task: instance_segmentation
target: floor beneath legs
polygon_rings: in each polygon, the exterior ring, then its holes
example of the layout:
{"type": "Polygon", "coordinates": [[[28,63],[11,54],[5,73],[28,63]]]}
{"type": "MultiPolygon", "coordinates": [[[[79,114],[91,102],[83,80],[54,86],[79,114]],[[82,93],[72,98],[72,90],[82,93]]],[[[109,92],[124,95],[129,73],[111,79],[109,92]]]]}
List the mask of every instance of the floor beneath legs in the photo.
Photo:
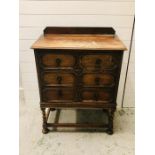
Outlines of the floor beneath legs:
{"type": "MultiPolygon", "coordinates": [[[[60,132],[51,132],[47,134],[42,134],[42,118],[41,111],[38,105],[34,106],[25,104],[26,103],[20,103],[21,107],[20,108],[20,155],[52,155],[68,155],[80,155],[78,154],[87,155],[116,155],[116,154],[123,155],[134,155],[134,109],[130,109],[118,110],[115,112],[114,121],[114,135],[107,135],[106,133],[98,131],[86,130],[83,132],[78,129],[74,133],[75,129],[59,129],[60,132]]],[[[82,113],[77,116],[77,112],[73,110],[62,110],[59,120],[61,122],[64,117],[63,121],[69,122],[81,120],[85,120],[82,113]]],[[[97,120],[99,113],[96,116],[95,112],[92,117],[88,113],[89,120],[93,118],[97,120]]],[[[50,116],[51,122],[53,118],[54,119],[52,115],[50,116]]]]}

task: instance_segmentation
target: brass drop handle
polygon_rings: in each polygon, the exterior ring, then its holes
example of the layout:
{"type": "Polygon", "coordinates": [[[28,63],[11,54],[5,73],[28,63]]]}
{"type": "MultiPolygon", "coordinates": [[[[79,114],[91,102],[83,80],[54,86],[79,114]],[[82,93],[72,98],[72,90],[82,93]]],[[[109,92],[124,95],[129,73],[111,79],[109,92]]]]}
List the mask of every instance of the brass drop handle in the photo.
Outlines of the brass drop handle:
{"type": "Polygon", "coordinates": [[[56,61],[56,66],[59,67],[60,67],[61,63],[62,62],[60,58],[56,58],[55,63],[56,61]]]}
{"type": "Polygon", "coordinates": [[[95,79],[95,84],[98,85],[100,84],[100,79],[101,78],[97,77],[95,79]]]}
{"type": "Polygon", "coordinates": [[[98,58],[99,59],[96,59],[95,65],[96,67],[100,67],[102,62],[102,60],[98,58]]]}
{"type": "Polygon", "coordinates": [[[62,90],[58,90],[58,96],[61,97],[63,96],[63,94],[62,90]]]}
{"type": "Polygon", "coordinates": [[[62,77],[61,76],[57,76],[58,85],[59,84],[63,83],[62,82],[62,77]]]}
{"type": "Polygon", "coordinates": [[[94,94],[94,100],[96,100],[97,101],[99,97],[99,95],[96,91],[94,94]]]}

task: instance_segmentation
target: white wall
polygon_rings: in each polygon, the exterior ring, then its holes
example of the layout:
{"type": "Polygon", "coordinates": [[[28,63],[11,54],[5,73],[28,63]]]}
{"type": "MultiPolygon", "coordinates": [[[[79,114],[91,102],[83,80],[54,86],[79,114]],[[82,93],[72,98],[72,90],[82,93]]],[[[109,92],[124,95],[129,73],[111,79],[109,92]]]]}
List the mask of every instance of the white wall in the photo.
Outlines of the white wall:
{"type": "MultiPolygon", "coordinates": [[[[135,107],[135,41],[133,40],[132,44],[130,57],[129,62],[129,64],[127,74],[127,78],[125,88],[124,98],[123,103],[123,107],[135,107]]],[[[134,36],[133,34],[133,38],[134,40],[134,36]]]]}
{"type": "MultiPolygon", "coordinates": [[[[44,27],[49,26],[108,26],[112,26],[116,31],[118,35],[129,49],[130,40],[131,36],[134,14],[134,0],[111,0],[95,1],[91,0],[83,1],[72,1],[74,0],[66,1],[45,1],[20,1],[20,48],[20,64],[22,80],[22,85],[24,89],[24,93],[26,102],[32,104],[38,104],[39,100],[39,97],[37,81],[36,71],[33,52],[30,48],[32,44],[39,36],[43,32],[44,27]]],[[[128,51],[126,51],[124,55],[122,71],[121,75],[121,79],[119,88],[117,101],[119,107],[121,106],[122,96],[126,69],[128,57],[128,51]]]]}

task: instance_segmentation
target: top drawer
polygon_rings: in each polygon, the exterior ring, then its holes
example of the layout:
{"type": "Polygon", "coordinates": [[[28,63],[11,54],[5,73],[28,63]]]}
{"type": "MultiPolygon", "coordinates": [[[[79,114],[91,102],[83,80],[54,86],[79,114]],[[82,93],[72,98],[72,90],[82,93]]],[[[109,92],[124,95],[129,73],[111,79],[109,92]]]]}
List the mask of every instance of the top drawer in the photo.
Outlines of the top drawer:
{"type": "Polygon", "coordinates": [[[41,56],[41,65],[46,68],[72,68],[74,65],[75,61],[73,56],[72,55],[60,54],[45,54],[41,56]]]}
{"type": "Polygon", "coordinates": [[[92,69],[112,69],[117,67],[117,61],[115,56],[109,54],[99,55],[91,54],[93,55],[87,55],[83,56],[82,60],[81,61],[82,64],[84,68],[89,69],[87,70],[92,69]]]}

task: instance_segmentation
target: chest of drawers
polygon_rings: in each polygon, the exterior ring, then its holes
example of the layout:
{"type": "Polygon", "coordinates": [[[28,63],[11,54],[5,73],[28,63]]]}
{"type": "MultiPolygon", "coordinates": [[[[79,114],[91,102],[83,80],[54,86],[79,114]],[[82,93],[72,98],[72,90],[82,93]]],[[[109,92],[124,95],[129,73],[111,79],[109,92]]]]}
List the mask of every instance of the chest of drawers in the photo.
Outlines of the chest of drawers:
{"type": "Polygon", "coordinates": [[[113,118],[114,112],[116,108],[116,100],[120,74],[123,52],[126,48],[122,42],[117,37],[113,28],[78,28],[72,27],[68,28],[60,27],[48,27],[44,29],[44,34],[34,43],[32,47],[34,50],[37,69],[40,95],[40,106],[42,111],[43,119],[43,133],[48,133],[49,130],[48,127],[73,127],[71,126],[80,127],[101,127],[105,128],[108,134],[113,134],[113,118]],[[61,108],[92,109],[102,109],[107,112],[108,118],[108,124],[81,124],[59,123],[47,123],[48,118],[50,111],[61,108]]]}

